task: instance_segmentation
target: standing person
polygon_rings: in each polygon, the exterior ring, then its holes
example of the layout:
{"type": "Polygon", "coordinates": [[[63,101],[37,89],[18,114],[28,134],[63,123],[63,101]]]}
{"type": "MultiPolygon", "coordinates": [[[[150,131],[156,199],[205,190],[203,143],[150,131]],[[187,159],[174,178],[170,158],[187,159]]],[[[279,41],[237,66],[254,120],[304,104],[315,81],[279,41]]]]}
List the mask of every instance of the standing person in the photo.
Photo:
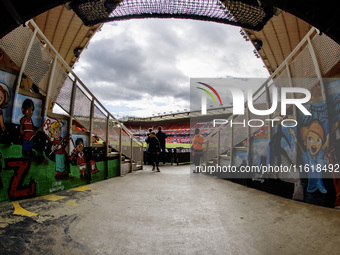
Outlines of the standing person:
{"type": "Polygon", "coordinates": [[[203,145],[204,139],[200,132],[199,128],[196,128],[195,131],[195,135],[193,139],[192,146],[192,151],[193,159],[195,167],[194,173],[196,172],[197,174],[197,166],[200,166],[200,158],[203,152],[203,145]]]}
{"type": "Polygon", "coordinates": [[[162,127],[160,126],[158,127],[158,131],[156,135],[156,136],[158,139],[160,144],[161,152],[163,163],[164,165],[165,163],[165,153],[166,141],[166,137],[167,137],[166,133],[162,131],[162,127]]]}
{"type": "Polygon", "coordinates": [[[149,133],[147,134],[148,138],[153,130],[152,128],[149,128],[148,132],[149,130],[149,133]]]}
{"type": "MultiPolygon", "coordinates": [[[[145,141],[149,138],[150,135],[153,130],[154,129],[150,128],[148,129],[149,133],[148,132],[147,137],[145,141]]],[[[150,157],[149,159],[150,155],[147,155],[147,160],[149,164],[151,164],[151,160],[150,157]]],[[[148,152],[149,144],[147,143],[146,147],[146,151],[148,152]]]]}
{"type": "Polygon", "coordinates": [[[159,161],[158,156],[160,153],[160,147],[159,140],[158,140],[154,131],[152,131],[149,136],[146,140],[146,142],[148,145],[148,151],[150,159],[149,162],[151,162],[153,166],[152,172],[153,170],[154,172],[156,166],[158,172],[160,172],[159,167],[159,161]]]}

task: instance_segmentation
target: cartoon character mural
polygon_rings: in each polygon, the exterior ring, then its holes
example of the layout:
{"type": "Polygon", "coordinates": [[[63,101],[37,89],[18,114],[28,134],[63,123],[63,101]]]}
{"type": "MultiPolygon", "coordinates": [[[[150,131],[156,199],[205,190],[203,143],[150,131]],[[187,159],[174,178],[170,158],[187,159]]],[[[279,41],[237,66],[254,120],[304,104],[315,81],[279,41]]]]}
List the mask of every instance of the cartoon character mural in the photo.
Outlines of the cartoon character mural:
{"type": "Polygon", "coordinates": [[[330,102],[322,97],[314,97],[309,104],[304,105],[311,115],[305,115],[298,111],[298,122],[299,124],[295,133],[291,129],[291,133],[294,138],[299,149],[298,151],[297,166],[302,168],[300,173],[300,177],[304,192],[304,201],[309,203],[332,207],[334,206],[335,190],[332,175],[329,171],[325,171],[332,163],[330,140],[331,138],[331,118],[329,111],[330,102]]]}
{"type": "Polygon", "coordinates": [[[330,124],[330,128],[329,159],[329,163],[334,166],[332,167],[337,170],[332,172],[332,177],[335,190],[335,198],[334,207],[340,209],[340,174],[339,170],[340,158],[340,80],[331,79],[325,82],[325,87],[328,105],[329,116],[330,124]]]}
{"type": "MultiPolygon", "coordinates": [[[[0,131],[3,132],[7,129],[6,128],[4,124],[3,112],[2,109],[6,108],[6,105],[10,97],[10,95],[8,87],[4,83],[0,82],[0,131]]],[[[0,177],[0,189],[4,188],[3,187],[1,176],[0,177]]],[[[1,161],[0,164],[0,174],[2,169],[1,161]]],[[[0,152],[0,160],[2,155],[0,152]]]]}
{"type": "Polygon", "coordinates": [[[10,95],[8,87],[4,83],[0,82],[0,124],[1,130],[3,133],[6,129],[5,125],[4,124],[3,112],[2,109],[6,108],[7,103],[10,98],[10,95]]]}
{"type": "Polygon", "coordinates": [[[79,168],[80,172],[80,176],[83,177],[86,173],[87,175],[86,169],[87,171],[87,163],[85,155],[83,151],[84,149],[84,142],[82,138],[77,138],[75,143],[76,147],[73,151],[70,158],[72,162],[74,160],[79,168]]]}
{"type": "Polygon", "coordinates": [[[329,136],[325,137],[325,132],[319,120],[313,120],[308,125],[300,127],[300,136],[303,143],[304,147],[299,143],[295,135],[295,132],[292,132],[292,134],[301,151],[302,155],[303,167],[308,167],[308,181],[307,192],[312,193],[318,190],[323,194],[328,193],[323,183],[322,176],[322,171],[318,171],[317,168],[321,167],[322,168],[326,165],[325,156],[325,152],[328,145],[328,140],[329,136]]]}
{"type": "Polygon", "coordinates": [[[0,70],[0,132],[1,138],[7,138],[4,136],[7,136],[10,130],[7,130],[6,127],[5,123],[9,123],[12,116],[13,100],[12,89],[17,77],[16,75],[0,70]]]}
{"type": "Polygon", "coordinates": [[[54,118],[46,117],[44,125],[44,131],[47,136],[48,141],[51,146],[50,150],[45,151],[50,159],[53,154],[55,162],[55,176],[59,178],[60,177],[68,177],[68,172],[65,167],[66,161],[66,156],[65,158],[66,153],[65,149],[68,143],[70,136],[66,135],[62,139],[62,129],[64,125],[63,123],[59,118],[58,120],[54,118]]]}
{"type": "Polygon", "coordinates": [[[89,160],[90,156],[91,157],[88,153],[88,150],[86,153],[86,144],[88,144],[88,138],[87,136],[79,135],[72,135],[72,139],[71,138],[72,143],[69,144],[74,144],[73,139],[75,139],[75,145],[73,150],[69,150],[71,151],[70,158],[72,165],[77,165],[79,169],[80,173],[80,178],[82,178],[86,176],[89,176],[91,172],[92,175],[98,173],[99,171],[96,165],[96,161],[94,160],[89,160]]]}
{"type": "Polygon", "coordinates": [[[276,131],[272,137],[272,138],[269,144],[270,148],[269,148],[271,151],[270,156],[272,155],[274,156],[270,158],[270,164],[268,165],[275,165],[273,164],[280,166],[282,163],[282,156],[287,160],[289,164],[292,164],[292,161],[287,152],[286,149],[287,146],[284,146],[284,140],[290,149],[291,148],[293,147],[288,136],[284,131],[287,129],[285,127],[283,131],[282,125],[277,125],[276,127],[276,131]]]}
{"type": "Polygon", "coordinates": [[[4,139],[15,144],[21,144],[21,152],[22,156],[31,159],[35,158],[37,151],[37,145],[43,144],[45,142],[40,139],[39,135],[37,136],[39,128],[43,122],[41,111],[42,105],[42,100],[37,98],[29,97],[20,94],[16,94],[14,99],[13,108],[13,113],[11,117],[11,120],[13,124],[11,130],[5,130],[8,137],[4,137],[4,139]],[[35,138],[39,137],[39,139],[35,138]]]}
{"type": "Polygon", "coordinates": [[[55,172],[56,176],[63,176],[68,175],[68,173],[65,168],[65,157],[66,151],[65,153],[65,148],[67,144],[68,137],[63,138],[61,137],[61,133],[62,121],[59,119],[51,124],[50,128],[49,137],[51,139],[52,143],[52,152],[55,156],[55,172]]]}
{"type": "Polygon", "coordinates": [[[22,136],[22,155],[25,156],[29,157],[33,157],[35,156],[35,152],[33,150],[33,139],[36,134],[36,131],[34,131],[34,126],[32,118],[31,118],[33,114],[34,110],[34,104],[32,100],[28,98],[26,99],[25,99],[22,105],[22,112],[24,116],[21,118],[20,123],[20,133],[22,136]]]}

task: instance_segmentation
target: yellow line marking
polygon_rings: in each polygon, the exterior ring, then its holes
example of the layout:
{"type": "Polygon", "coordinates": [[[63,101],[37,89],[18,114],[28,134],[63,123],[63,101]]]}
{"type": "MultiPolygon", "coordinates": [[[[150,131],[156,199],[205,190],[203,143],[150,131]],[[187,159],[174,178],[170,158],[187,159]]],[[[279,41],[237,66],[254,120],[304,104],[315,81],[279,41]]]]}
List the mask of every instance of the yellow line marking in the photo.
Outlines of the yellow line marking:
{"type": "Polygon", "coordinates": [[[68,197],[65,196],[61,196],[53,194],[50,194],[45,196],[40,197],[40,198],[52,201],[57,201],[68,197]]]}
{"type": "Polygon", "coordinates": [[[70,190],[79,191],[85,191],[89,189],[89,185],[83,185],[85,186],[80,186],[72,189],[70,190]]]}
{"type": "Polygon", "coordinates": [[[26,216],[30,217],[38,215],[36,213],[30,212],[22,208],[19,204],[19,202],[15,201],[17,202],[12,202],[13,205],[15,209],[13,214],[18,215],[26,216]]]}
{"type": "Polygon", "coordinates": [[[72,207],[76,207],[80,205],[79,204],[75,202],[77,201],[75,200],[68,200],[65,204],[72,207]]]}
{"type": "Polygon", "coordinates": [[[95,192],[96,191],[88,187],[91,185],[85,185],[83,186],[77,187],[70,190],[78,191],[82,191],[91,190],[91,192],[95,192]]]}

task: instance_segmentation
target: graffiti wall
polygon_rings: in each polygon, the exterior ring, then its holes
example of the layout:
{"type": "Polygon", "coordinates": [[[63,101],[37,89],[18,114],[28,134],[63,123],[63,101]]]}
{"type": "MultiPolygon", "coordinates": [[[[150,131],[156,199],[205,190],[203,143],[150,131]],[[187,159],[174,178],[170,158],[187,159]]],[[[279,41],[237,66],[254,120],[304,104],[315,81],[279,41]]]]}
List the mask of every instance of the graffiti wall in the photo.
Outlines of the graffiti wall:
{"type": "MultiPolygon", "coordinates": [[[[238,174],[225,175],[227,179],[258,189],[278,195],[308,203],[329,207],[340,208],[340,89],[340,80],[333,79],[325,80],[309,83],[310,99],[304,106],[311,115],[303,113],[298,107],[288,109],[287,115],[277,115],[270,129],[247,134],[243,132],[244,140],[233,148],[232,165],[239,169],[250,171],[239,174],[242,171],[234,171],[238,174]],[[296,120],[296,125],[282,125],[283,120],[296,120]],[[269,167],[276,170],[266,172],[269,167]],[[255,169],[261,171],[251,171],[255,169]]],[[[229,162],[221,160],[222,165],[228,166],[229,162]]],[[[233,132],[238,132],[237,127],[233,132]]]]}
{"type": "MultiPolygon", "coordinates": [[[[266,165],[269,166],[296,166],[298,171],[279,172],[275,173],[253,174],[242,183],[252,187],[289,198],[302,201],[313,204],[330,207],[340,208],[340,171],[339,167],[340,159],[340,80],[324,80],[324,94],[322,91],[321,84],[317,83],[311,90],[311,99],[307,104],[303,104],[312,115],[304,115],[301,111],[297,111],[297,126],[293,127],[287,127],[280,125],[274,125],[271,129],[270,141],[265,136],[261,137],[254,136],[250,142],[249,149],[250,153],[249,158],[245,151],[236,150],[233,155],[233,161],[236,166],[245,165],[249,159],[249,165],[254,166],[266,165]],[[302,171],[298,169],[301,167],[302,171]]],[[[288,116],[280,116],[280,118],[284,118],[288,116]]]]}
{"type": "Polygon", "coordinates": [[[120,174],[119,167],[119,161],[118,157],[106,158],[106,147],[90,147],[89,134],[79,132],[75,134],[70,134],[68,117],[43,116],[42,112],[44,97],[35,93],[13,94],[16,76],[0,70],[0,188],[0,202],[22,199],[30,197],[39,196],[67,189],[117,176],[120,174]]]}
{"type": "MultiPolygon", "coordinates": [[[[332,165],[340,164],[340,80],[336,80],[334,81],[330,81],[325,84],[326,94],[328,106],[329,124],[329,148],[327,152],[327,156],[328,162],[332,165]]],[[[340,208],[340,171],[333,171],[331,181],[333,182],[328,184],[331,186],[334,185],[331,189],[334,190],[333,196],[335,196],[334,207],[340,208]]]]}

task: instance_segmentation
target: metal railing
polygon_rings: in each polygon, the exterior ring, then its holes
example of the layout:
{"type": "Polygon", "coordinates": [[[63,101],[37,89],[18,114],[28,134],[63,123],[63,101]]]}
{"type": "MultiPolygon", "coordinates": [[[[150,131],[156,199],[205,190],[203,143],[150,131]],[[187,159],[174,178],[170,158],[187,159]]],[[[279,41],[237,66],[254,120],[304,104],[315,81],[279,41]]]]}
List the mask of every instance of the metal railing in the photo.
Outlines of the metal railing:
{"type": "Polygon", "coordinates": [[[20,89],[21,81],[24,75],[29,78],[38,87],[41,94],[46,97],[43,107],[42,112],[44,118],[48,115],[54,115],[49,107],[51,102],[56,104],[68,115],[68,133],[72,135],[73,129],[73,120],[84,126],[84,133],[89,136],[89,146],[93,146],[95,142],[91,138],[96,136],[106,143],[101,146],[106,146],[108,156],[114,154],[112,150],[116,150],[120,155],[124,154],[133,162],[138,162],[142,166],[143,158],[143,154],[137,151],[143,151],[143,144],[137,140],[131,132],[110,113],[85,85],[69,66],[32,19],[24,25],[19,27],[8,34],[0,40],[0,46],[19,69],[17,83],[15,86],[15,93],[20,93],[20,89]]]}
{"type": "MultiPolygon", "coordinates": [[[[312,28],[280,66],[276,70],[253,95],[253,104],[256,109],[269,109],[272,101],[271,97],[273,88],[290,87],[298,86],[310,90],[318,83],[320,86],[322,97],[325,101],[326,97],[322,78],[340,61],[340,45],[324,34],[319,36],[317,29],[312,28]]],[[[221,155],[227,155],[232,165],[233,153],[236,150],[247,150],[250,155],[250,144],[251,138],[255,133],[259,131],[259,128],[250,128],[237,126],[237,128],[224,124],[215,129],[216,130],[207,136],[204,143],[204,150],[203,163],[207,164],[214,159],[220,159],[221,155]]],[[[232,120],[236,122],[241,122],[244,120],[254,119],[255,115],[251,114],[246,105],[246,115],[231,116],[228,120],[232,120]]],[[[280,102],[278,102],[277,110],[272,114],[268,116],[260,116],[256,115],[256,119],[273,119],[280,115],[280,102]]],[[[270,141],[272,130],[271,125],[267,125],[266,138],[270,141]]],[[[296,118],[297,115],[295,107],[291,107],[288,111],[290,110],[290,114],[296,118]]],[[[248,165],[251,161],[251,156],[248,155],[248,165]]]]}

